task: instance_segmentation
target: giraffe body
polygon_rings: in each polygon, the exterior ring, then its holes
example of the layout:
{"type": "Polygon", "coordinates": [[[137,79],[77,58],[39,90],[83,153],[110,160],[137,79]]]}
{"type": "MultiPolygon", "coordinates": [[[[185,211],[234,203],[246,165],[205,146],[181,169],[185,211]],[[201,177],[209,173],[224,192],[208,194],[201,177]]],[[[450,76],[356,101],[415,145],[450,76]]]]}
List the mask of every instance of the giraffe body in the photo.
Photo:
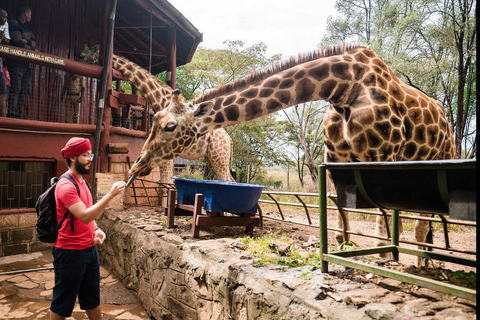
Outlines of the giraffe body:
{"type": "MultiPolygon", "coordinates": [[[[327,111],[323,120],[325,145],[325,158],[326,162],[430,160],[454,158],[454,143],[452,131],[440,103],[398,79],[390,68],[369,48],[362,46],[338,46],[321,50],[308,56],[292,59],[268,70],[255,73],[246,78],[215,89],[187,104],[175,94],[169,106],[155,115],[154,127],[138,161],[131,169],[131,175],[140,172],[151,165],[150,153],[164,159],[170,158],[180,153],[191,144],[216,129],[252,120],[304,102],[319,100],[329,101],[331,105],[327,111]],[[179,139],[183,142],[179,148],[179,139]]],[[[416,229],[416,240],[425,240],[425,222],[420,222],[416,229]]]]}

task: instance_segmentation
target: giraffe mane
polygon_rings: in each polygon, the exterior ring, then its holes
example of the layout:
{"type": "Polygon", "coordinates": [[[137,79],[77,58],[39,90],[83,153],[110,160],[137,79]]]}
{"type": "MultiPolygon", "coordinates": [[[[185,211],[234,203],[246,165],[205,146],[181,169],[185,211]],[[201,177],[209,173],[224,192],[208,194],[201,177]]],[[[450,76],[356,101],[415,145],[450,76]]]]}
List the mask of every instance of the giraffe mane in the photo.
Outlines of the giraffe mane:
{"type": "Polygon", "coordinates": [[[213,99],[219,96],[226,95],[230,93],[244,88],[255,82],[263,80],[272,75],[290,68],[296,65],[318,59],[336,55],[358,48],[364,48],[367,46],[360,44],[340,44],[342,45],[327,46],[306,54],[300,54],[283,61],[281,61],[267,68],[255,72],[247,76],[224,85],[222,85],[192,100],[194,104],[199,103],[213,99]]]}

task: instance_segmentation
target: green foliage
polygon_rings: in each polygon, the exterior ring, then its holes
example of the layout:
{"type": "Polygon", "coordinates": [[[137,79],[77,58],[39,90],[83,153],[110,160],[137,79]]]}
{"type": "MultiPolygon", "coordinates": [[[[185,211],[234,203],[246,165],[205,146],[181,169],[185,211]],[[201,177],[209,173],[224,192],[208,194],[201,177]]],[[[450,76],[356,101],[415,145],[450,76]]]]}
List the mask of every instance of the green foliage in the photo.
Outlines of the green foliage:
{"type": "Polygon", "coordinates": [[[233,141],[234,162],[234,167],[237,173],[237,181],[242,182],[260,182],[266,174],[265,166],[277,164],[282,162],[281,153],[278,148],[282,145],[279,141],[280,133],[278,129],[278,125],[273,116],[268,116],[234,126],[226,128],[233,141]]]}
{"type": "Polygon", "coordinates": [[[339,249],[343,251],[349,251],[354,250],[354,249],[359,247],[355,242],[351,241],[345,241],[340,244],[339,245],[339,249]]]}
{"type": "MultiPolygon", "coordinates": [[[[300,254],[299,250],[295,245],[291,245],[289,251],[284,255],[280,255],[273,244],[277,242],[281,242],[289,244],[292,244],[293,241],[287,238],[285,234],[280,235],[270,234],[269,235],[256,238],[246,237],[239,239],[246,245],[245,250],[250,252],[255,256],[254,265],[263,266],[271,264],[282,265],[290,267],[311,266],[320,267],[320,257],[318,251],[311,251],[305,256],[300,254]]],[[[301,277],[308,279],[309,275],[304,273],[301,277]]]]}
{"type": "Polygon", "coordinates": [[[472,271],[471,271],[467,273],[463,271],[455,271],[453,274],[452,279],[454,282],[456,284],[471,288],[476,288],[476,273],[472,271]]]}

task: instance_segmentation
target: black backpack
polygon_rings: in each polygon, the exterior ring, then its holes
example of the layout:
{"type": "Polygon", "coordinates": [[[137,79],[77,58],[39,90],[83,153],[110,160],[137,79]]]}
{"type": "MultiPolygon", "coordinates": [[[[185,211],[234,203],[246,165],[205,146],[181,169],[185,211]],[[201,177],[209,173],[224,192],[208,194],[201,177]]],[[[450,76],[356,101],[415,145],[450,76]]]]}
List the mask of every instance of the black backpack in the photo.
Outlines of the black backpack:
{"type": "MultiPolygon", "coordinates": [[[[53,243],[56,241],[58,235],[58,231],[70,212],[67,210],[60,223],[57,223],[56,212],[55,187],[60,179],[65,178],[71,181],[76,187],[78,195],[80,196],[80,190],[74,178],[69,173],[65,173],[59,178],[55,177],[51,179],[51,186],[43,193],[39,197],[35,206],[37,214],[36,230],[38,239],[42,242],[53,243]]],[[[74,217],[72,214],[71,225],[71,229],[74,233],[74,217]]],[[[90,186],[86,180],[85,181],[90,190],[90,186]]]]}

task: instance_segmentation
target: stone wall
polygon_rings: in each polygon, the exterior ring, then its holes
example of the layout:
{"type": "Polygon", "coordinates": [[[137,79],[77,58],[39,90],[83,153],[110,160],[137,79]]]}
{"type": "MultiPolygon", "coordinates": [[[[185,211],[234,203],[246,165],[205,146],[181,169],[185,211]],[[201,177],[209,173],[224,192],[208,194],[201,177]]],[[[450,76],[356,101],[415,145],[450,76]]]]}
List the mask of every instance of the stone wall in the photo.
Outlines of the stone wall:
{"type": "MultiPolygon", "coordinates": [[[[107,241],[99,248],[102,265],[113,272],[126,288],[133,290],[152,319],[170,319],[174,320],[187,319],[270,319],[321,319],[320,307],[331,303],[314,300],[321,290],[323,277],[320,273],[316,280],[303,281],[301,277],[304,268],[290,268],[287,273],[283,267],[257,268],[252,265],[252,258],[249,254],[239,250],[232,250],[237,240],[226,238],[211,240],[195,240],[190,237],[181,237],[173,232],[163,230],[160,221],[162,217],[129,216],[109,210],[99,220],[100,227],[107,233],[107,241]],[[316,303],[316,307],[308,306],[316,303]]],[[[357,308],[351,307],[339,308],[339,312],[349,310],[355,314],[357,308]]]]}
{"type": "Polygon", "coordinates": [[[99,248],[102,265],[108,269],[129,289],[138,297],[144,308],[152,319],[185,320],[289,320],[294,319],[309,320],[330,319],[335,320],[366,319],[418,319],[422,318],[437,319],[476,319],[476,302],[370,274],[354,273],[352,269],[330,264],[331,273],[323,273],[313,267],[289,267],[274,265],[261,267],[254,265],[252,254],[242,249],[242,242],[234,238],[193,239],[191,235],[175,229],[165,229],[165,216],[153,210],[107,210],[98,222],[106,232],[107,240],[99,248]]]}
{"type": "Polygon", "coordinates": [[[44,250],[49,248],[53,245],[41,243],[37,239],[35,226],[36,220],[36,212],[27,212],[25,213],[20,213],[0,215],[0,257],[5,256],[34,252],[44,250]]]}

